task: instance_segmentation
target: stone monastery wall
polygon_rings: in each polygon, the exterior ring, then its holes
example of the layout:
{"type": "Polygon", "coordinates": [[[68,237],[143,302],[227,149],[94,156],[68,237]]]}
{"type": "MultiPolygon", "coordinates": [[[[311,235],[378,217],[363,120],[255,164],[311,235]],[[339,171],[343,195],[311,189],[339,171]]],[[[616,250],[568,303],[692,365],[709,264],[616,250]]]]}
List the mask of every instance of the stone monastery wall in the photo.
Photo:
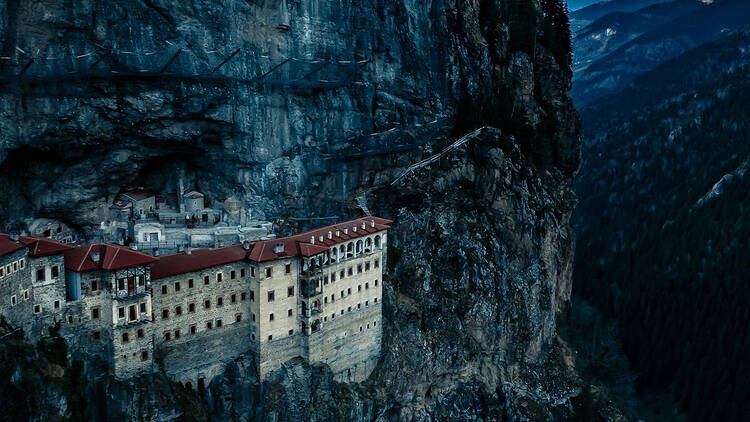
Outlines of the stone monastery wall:
{"type": "Polygon", "coordinates": [[[130,378],[162,367],[172,379],[200,388],[224,371],[227,364],[246,352],[255,355],[261,379],[295,357],[329,365],[339,381],[357,382],[366,379],[378,361],[382,336],[382,275],[390,220],[366,217],[288,237],[214,249],[203,249],[155,258],[119,245],[97,244],[74,248],[45,238],[0,236],[0,312],[13,324],[21,327],[32,342],[47,334],[55,324],[68,342],[72,357],[100,367],[119,378],[130,378]]]}

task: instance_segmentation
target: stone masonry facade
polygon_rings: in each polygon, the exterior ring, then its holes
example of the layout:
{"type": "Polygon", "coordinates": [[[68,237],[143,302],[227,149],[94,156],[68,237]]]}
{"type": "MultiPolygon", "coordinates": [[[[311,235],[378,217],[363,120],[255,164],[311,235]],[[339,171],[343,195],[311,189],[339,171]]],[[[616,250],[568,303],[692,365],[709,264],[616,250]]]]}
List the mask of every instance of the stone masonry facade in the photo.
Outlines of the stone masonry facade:
{"type": "Polygon", "coordinates": [[[376,217],[364,217],[288,237],[240,244],[214,249],[189,250],[177,254],[153,257],[120,245],[102,243],[74,248],[45,238],[0,235],[0,311],[9,322],[22,328],[30,340],[36,341],[53,327],[67,340],[72,357],[101,368],[118,378],[125,379],[162,368],[171,379],[199,389],[224,370],[227,364],[243,354],[254,354],[261,380],[291,358],[329,365],[338,381],[358,382],[367,378],[378,360],[382,336],[382,279],[390,221],[376,217]]]}

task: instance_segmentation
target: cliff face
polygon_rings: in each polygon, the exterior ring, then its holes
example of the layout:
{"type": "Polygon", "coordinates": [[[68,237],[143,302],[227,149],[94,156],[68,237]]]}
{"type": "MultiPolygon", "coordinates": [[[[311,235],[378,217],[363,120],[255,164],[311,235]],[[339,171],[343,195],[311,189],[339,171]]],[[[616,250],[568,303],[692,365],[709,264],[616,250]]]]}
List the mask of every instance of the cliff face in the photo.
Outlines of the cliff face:
{"type": "MultiPolygon", "coordinates": [[[[238,362],[200,398],[172,389],[164,393],[178,413],[194,402],[197,414],[219,418],[396,420],[544,418],[562,411],[574,388],[568,383],[554,348],[555,317],[568,301],[574,237],[567,222],[574,203],[570,180],[578,164],[579,128],[577,115],[567,95],[570,84],[569,63],[552,46],[555,25],[545,25],[554,0],[535,4],[537,19],[519,24],[520,11],[495,1],[383,0],[368,2],[310,0],[194,2],[167,1],[39,2],[32,5],[12,0],[0,0],[0,47],[4,58],[0,65],[0,216],[7,229],[27,217],[56,217],[82,228],[98,223],[104,199],[126,185],[160,189],[174,183],[180,171],[216,202],[234,194],[257,214],[272,218],[287,216],[361,215],[362,209],[394,219],[385,300],[383,359],[368,382],[353,386],[334,384],[325,368],[309,368],[292,361],[260,387],[245,362],[238,362]],[[445,150],[441,157],[400,177],[410,165],[445,150]],[[452,148],[450,143],[479,126],[489,126],[452,148]],[[524,33],[541,42],[524,43],[524,33]]],[[[143,415],[122,405],[122,417],[136,419],[143,415]]]]}

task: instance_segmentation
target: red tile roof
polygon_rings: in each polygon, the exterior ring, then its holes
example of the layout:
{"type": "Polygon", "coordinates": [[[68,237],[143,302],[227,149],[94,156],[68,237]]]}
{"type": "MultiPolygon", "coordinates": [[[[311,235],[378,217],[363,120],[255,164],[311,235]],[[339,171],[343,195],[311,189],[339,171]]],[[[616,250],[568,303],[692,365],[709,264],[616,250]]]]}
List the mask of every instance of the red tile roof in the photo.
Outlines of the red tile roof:
{"type": "Polygon", "coordinates": [[[62,253],[73,248],[72,246],[47,238],[32,236],[21,236],[19,239],[22,244],[29,249],[29,257],[44,257],[62,253]]]}
{"type": "Polygon", "coordinates": [[[255,262],[267,262],[290,257],[301,256],[313,256],[327,251],[330,247],[344,242],[388,229],[392,221],[376,217],[365,217],[358,219],[320,228],[289,237],[252,242],[248,252],[240,244],[216,249],[202,249],[196,250],[189,254],[184,253],[162,256],[151,267],[151,279],[158,279],[180,274],[198,271],[212,267],[241,261],[245,259],[255,262]],[[275,246],[283,243],[284,251],[279,253],[274,252],[275,246]],[[348,229],[348,234],[344,234],[344,229],[348,229]],[[316,242],[311,243],[313,235],[316,242]],[[328,239],[329,230],[332,238],[328,239]],[[338,229],[339,237],[335,236],[338,229]],[[352,231],[356,225],[357,231],[352,231]],[[361,228],[364,222],[365,228],[361,228]],[[319,236],[323,236],[322,242],[319,236]]]}
{"type": "Polygon", "coordinates": [[[374,233],[389,229],[392,221],[377,217],[370,216],[357,219],[316,229],[289,237],[256,242],[248,255],[249,260],[257,262],[266,262],[290,256],[312,256],[326,251],[331,246],[374,233]],[[284,243],[284,252],[280,254],[274,253],[274,245],[284,243]],[[327,238],[329,230],[331,234],[331,239],[327,238]],[[364,222],[365,228],[361,227],[364,222]],[[349,232],[344,234],[345,229],[349,232]],[[358,228],[356,233],[354,227],[358,228]],[[335,236],[338,230],[339,235],[335,236]],[[312,242],[313,236],[315,240],[312,242]]]}
{"type": "Polygon", "coordinates": [[[156,258],[120,245],[105,243],[97,243],[90,245],[86,245],[66,251],[65,256],[65,265],[67,269],[76,272],[87,272],[101,269],[110,271],[149,264],[156,262],[156,258]],[[92,253],[99,253],[99,260],[96,262],[91,258],[92,253]]]}
{"type": "Polygon", "coordinates": [[[176,254],[162,256],[151,267],[151,279],[158,279],[180,274],[199,271],[216,266],[223,265],[244,260],[248,252],[240,245],[233,245],[231,246],[215,249],[200,249],[194,250],[189,254],[183,252],[176,254]]]}
{"type": "Polygon", "coordinates": [[[0,256],[4,256],[17,251],[23,248],[23,244],[17,241],[11,240],[9,234],[0,234],[0,256]]]}

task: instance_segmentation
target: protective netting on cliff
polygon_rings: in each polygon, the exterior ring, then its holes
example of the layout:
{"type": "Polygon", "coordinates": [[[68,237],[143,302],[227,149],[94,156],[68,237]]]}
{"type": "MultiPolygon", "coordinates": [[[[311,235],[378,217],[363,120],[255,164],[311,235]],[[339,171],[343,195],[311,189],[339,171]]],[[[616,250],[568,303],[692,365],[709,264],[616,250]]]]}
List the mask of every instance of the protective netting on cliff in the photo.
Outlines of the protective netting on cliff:
{"type": "Polygon", "coordinates": [[[52,51],[34,50],[16,46],[12,53],[0,56],[0,83],[8,84],[39,83],[69,80],[101,79],[160,78],[181,79],[199,81],[225,81],[249,84],[295,88],[329,89],[354,84],[361,84],[361,72],[370,61],[358,55],[352,59],[326,58],[313,58],[272,56],[246,48],[198,49],[188,45],[181,46],[167,40],[160,48],[132,49],[96,44],[79,52],[73,46],[62,52],[59,46],[52,51]]]}

